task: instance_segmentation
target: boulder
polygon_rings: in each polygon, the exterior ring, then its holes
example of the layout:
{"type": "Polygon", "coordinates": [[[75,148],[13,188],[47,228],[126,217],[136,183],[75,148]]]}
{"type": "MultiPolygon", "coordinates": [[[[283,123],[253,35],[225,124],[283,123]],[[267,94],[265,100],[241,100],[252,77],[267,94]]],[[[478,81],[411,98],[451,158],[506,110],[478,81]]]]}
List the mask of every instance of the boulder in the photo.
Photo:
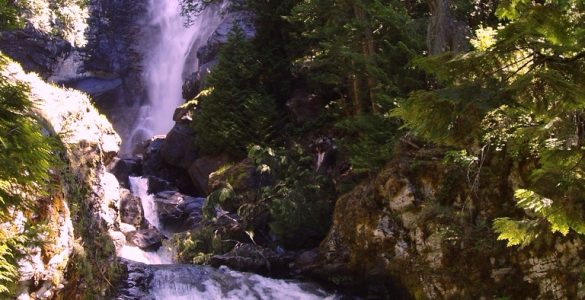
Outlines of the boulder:
{"type": "Polygon", "coordinates": [[[51,75],[61,58],[65,57],[72,49],[71,45],[66,41],[62,39],[48,34],[36,29],[29,25],[23,30],[8,31],[0,32],[0,50],[4,53],[20,63],[25,71],[37,73],[45,79],[51,75]]]}
{"type": "Polygon", "coordinates": [[[222,155],[223,156],[206,156],[199,158],[192,163],[188,170],[189,175],[195,187],[205,195],[210,192],[208,188],[209,176],[212,173],[217,170],[228,161],[227,157],[222,155]]]}
{"type": "Polygon", "coordinates": [[[187,170],[197,158],[197,153],[195,145],[195,133],[190,126],[182,124],[176,124],[167,135],[160,149],[160,154],[163,160],[168,164],[172,166],[187,170]]]}
{"type": "Polygon", "coordinates": [[[142,168],[140,159],[133,158],[131,159],[125,159],[115,158],[108,166],[108,172],[114,174],[121,186],[127,189],[130,189],[129,176],[141,176],[141,168],[142,168]]]}
{"type": "Polygon", "coordinates": [[[165,136],[156,136],[144,144],[143,149],[143,169],[142,167],[143,176],[153,176],[171,183],[171,185],[183,193],[193,195],[200,195],[204,193],[204,191],[197,188],[192,182],[188,172],[181,168],[173,166],[165,162],[161,154],[161,150],[164,144],[165,136]]]}
{"type": "Polygon", "coordinates": [[[251,159],[247,158],[237,163],[233,164],[214,172],[209,175],[208,189],[210,192],[225,187],[229,184],[232,188],[236,195],[236,197],[230,201],[222,203],[222,208],[235,213],[241,205],[245,203],[254,203],[257,199],[258,189],[262,186],[269,184],[271,182],[271,178],[267,175],[260,174],[257,170],[251,159]]]}
{"type": "Polygon", "coordinates": [[[199,225],[203,218],[203,214],[202,209],[206,198],[198,198],[186,196],[176,192],[168,191],[156,194],[155,202],[156,204],[160,222],[164,230],[170,232],[175,233],[184,231],[195,228],[199,225]]]}
{"type": "Polygon", "coordinates": [[[132,225],[136,227],[140,227],[144,219],[142,206],[140,198],[132,194],[129,190],[125,189],[120,189],[120,221],[124,223],[132,225]]]}
{"type": "Polygon", "coordinates": [[[225,266],[239,271],[257,273],[268,275],[279,275],[288,274],[289,270],[289,264],[294,260],[294,254],[290,252],[279,252],[253,244],[241,243],[234,247],[231,251],[225,254],[212,256],[210,260],[210,264],[215,267],[225,266]]]}
{"type": "Polygon", "coordinates": [[[156,251],[162,244],[162,240],[164,236],[155,228],[150,228],[148,229],[143,229],[131,232],[126,234],[126,238],[128,242],[144,250],[151,251],[156,251]]]}
{"type": "Polygon", "coordinates": [[[148,188],[147,193],[150,194],[155,194],[164,191],[178,191],[178,188],[173,185],[172,183],[167,180],[154,176],[148,176],[148,188]]]}

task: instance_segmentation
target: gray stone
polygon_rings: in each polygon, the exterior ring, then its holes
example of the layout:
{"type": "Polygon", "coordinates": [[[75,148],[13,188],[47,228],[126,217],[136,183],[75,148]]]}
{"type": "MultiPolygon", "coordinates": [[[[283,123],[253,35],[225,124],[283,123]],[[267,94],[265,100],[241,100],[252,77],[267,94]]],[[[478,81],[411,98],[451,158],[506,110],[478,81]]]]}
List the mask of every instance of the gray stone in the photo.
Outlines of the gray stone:
{"type": "Polygon", "coordinates": [[[195,133],[190,126],[186,125],[176,124],[167,135],[160,149],[160,154],[164,161],[170,165],[187,170],[197,158],[197,153],[195,145],[195,133]]]}
{"type": "Polygon", "coordinates": [[[156,251],[162,244],[163,235],[155,228],[148,229],[143,229],[128,233],[126,236],[127,241],[136,246],[144,250],[152,251],[156,251]]]}

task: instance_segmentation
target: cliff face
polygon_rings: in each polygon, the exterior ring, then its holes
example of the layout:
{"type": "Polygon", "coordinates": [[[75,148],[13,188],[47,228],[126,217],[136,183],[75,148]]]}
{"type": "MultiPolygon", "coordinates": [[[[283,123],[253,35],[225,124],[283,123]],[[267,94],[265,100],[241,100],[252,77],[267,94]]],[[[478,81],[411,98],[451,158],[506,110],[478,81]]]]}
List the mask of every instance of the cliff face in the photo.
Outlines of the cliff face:
{"type": "Polygon", "coordinates": [[[37,209],[34,213],[18,213],[13,225],[18,228],[28,224],[34,226],[43,226],[39,236],[41,243],[27,249],[19,263],[21,277],[19,281],[18,299],[45,299],[54,297],[58,291],[64,288],[70,297],[80,297],[83,284],[88,285],[94,278],[81,276],[89,274],[88,266],[98,269],[102,277],[84,288],[89,292],[104,293],[107,287],[104,281],[114,274],[115,246],[110,234],[116,237],[116,224],[118,203],[120,195],[119,186],[114,176],[106,172],[105,165],[116,155],[121,141],[109,123],[91,104],[88,97],[81,92],[65,89],[46,83],[36,75],[26,74],[18,64],[10,63],[2,72],[10,81],[23,83],[30,87],[29,97],[36,105],[35,116],[46,132],[57,138],[62,147],[56,147],[55,152],[64,162],[65,166],[55,166],[53,174],[56,188],[47,199],[39,199],[35,205],[37,209]]]}
{"type": "Polygon", "coordinates": [[[582,280],[579,275],[585,265],[583,241],[578,237],[545,234],[538,243],[523,249],[505,247],[505,242],[498,241],[491,229],[491,221],[515,208],[495,205],[506,201],[489,201],[511,196],[512,178],[485,172],[479,182],[479,189],[474,191],[468,187],[464,173],[446,165],[431,154],[419,150],[403,155],[389,164],[372,180],[362,183],[337,200],[334,215],[334,223],[328,235],[318,249],[318,256],[309,273],[339,283],[369,284],[374,288],[383,288],[387,294],[400,298],[433,299],[471,299],[507,297],[511,299],[572,299],[583,298],[582,280]],[[479,210],[475,215],[469,210],[479,210]],[[480,201],[472,201],[475,196],[480,201]]]}
{"type": "Polygon", "coordinates": [[[147,4],[143,1],[131,0],[91,0],[82,5],[80,1],[35,0],[18,3],[27,24],[23,30],[0,32],[0,50],[13,59],[19,62],[27,72],[35,72],[48,81],[62,84],[88,93],[101,112],[106,114],[120,135],[125,136],[134,120],[127,116],[133,116],[145,98],[141,75],[141,46],[138,41],[141,35],[141,28],[147,4]]]}

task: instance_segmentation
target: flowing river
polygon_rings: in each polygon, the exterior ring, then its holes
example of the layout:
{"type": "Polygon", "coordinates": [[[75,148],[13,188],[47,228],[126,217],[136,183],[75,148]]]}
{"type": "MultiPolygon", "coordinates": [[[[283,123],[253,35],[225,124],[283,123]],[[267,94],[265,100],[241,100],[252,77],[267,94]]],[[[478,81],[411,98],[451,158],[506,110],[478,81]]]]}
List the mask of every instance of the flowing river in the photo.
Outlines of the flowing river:
{"type": "MultiPolygon", "coordinates": [[[[127,263],[129,275],[116,299],[158,299],[162,300],[203,299],[334,299],[338,297],[329,293],[313,284],[290,280],[279,280],[248,273],[237,272],[224,267],[218,269],[206,266],[173,264],[173,249],[164,243],[157,251],[145,251],[135,246],[126,245],[118,255],[127,263]]],[[[182,86],[188,70],[195,70],[197,66],[196,51],[204,44],[222,20],[222,2],[212,3],[194,17],[189,27],[184,27],[184,19],[180,14],[180,6],[178,0],[149,0],[148,24],[144,30],[145,42],[147,46],[144,61],[144,79],[147,89],[148,101],[140,110],[138,125],[134,128],[130,141],[134,143],[138,143],[155,135],[167,133],[173,125],[172,115],[176,107],[183,103],[182,94],[182,86]]],[[[164,233],[158,220],[157,208],[154,197],[147,193],[148,185],[147,179],[138,177],[130,177],[132,193],[141,198],[145,219],[164,233]]]]}

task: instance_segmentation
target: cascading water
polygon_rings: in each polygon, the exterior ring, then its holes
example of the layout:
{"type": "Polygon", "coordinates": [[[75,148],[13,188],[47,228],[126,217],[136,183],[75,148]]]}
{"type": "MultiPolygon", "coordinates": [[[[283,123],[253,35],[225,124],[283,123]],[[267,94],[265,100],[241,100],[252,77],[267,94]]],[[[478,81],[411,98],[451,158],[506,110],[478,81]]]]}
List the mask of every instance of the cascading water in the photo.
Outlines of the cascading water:
{"type": "Polygon", "coordinates": [[[210,36],[221,22],[221,3],[211,3],[191,20],[189,26],[185,26],[185,20],[181,15],[181,6],[179,0],[149,0],[146,26],[143,31],[145,42],[144,49],[143,76],[148,99],[140,109],[138,119],[128,141],[126,141],[125,152],[131,151],[131,147],[155,135],[166,134],[174,124],[172,116],[176,107],[183,103],[182,90],[184,79],[198,69],[198,62],[196,58],[196,51],[205,44],[210,36]]]}
{"type": "MultiPolygon", "coordinates": [[[[182,103],[182,87],[185,76],[198,68],[195,53],[203,45],[222,21],[220,3],[210,4],[193,19],[190,27],[184,27],[184,20],[180,15],[179,0],[149,0],[148,26],[144,30],[147,41],[144,65],[144,80],[147,88],[148,100],[141,108],[138,122],[126,144],[126,153],[134,146],[155,135],[167,133],[173,126],[172,116],[176,107],[182,103]]],[[[315,285],[293,281],[272,279],[253,274],[236,272],[224,267],[217,269],[202,266],[173,264],[171,251],[164,243],[156,252],[146,251],[134,246],[126,245],[121,249],[119,256],[127,260],[128,276],[116,299],[242,299],[332,299],[336,297],[325,292],[315,285]]],[[[139,177],[129,177],[133,194],[140,197],[145,219],[152,225],[163,231],[160,224],[154,196],[148,194],[148,179],[139,177]]]]}

